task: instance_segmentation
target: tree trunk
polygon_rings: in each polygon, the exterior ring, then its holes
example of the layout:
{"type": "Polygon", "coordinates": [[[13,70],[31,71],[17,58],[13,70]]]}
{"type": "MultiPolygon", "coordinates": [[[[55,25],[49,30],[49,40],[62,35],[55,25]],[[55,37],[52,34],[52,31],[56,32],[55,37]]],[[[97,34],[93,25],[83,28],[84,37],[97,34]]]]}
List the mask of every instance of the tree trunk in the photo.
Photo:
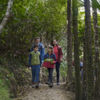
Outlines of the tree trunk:
{"type": "Polygon", "coordinates": [[[86,99],[87,97],[87,73],[86,60],[87,62],[86,58],[87,60],[86,55],[86,47],[85,43],[86,45],[85,36],[84,39],[84,44],[83,51],[84,53],[83,64],[84,62],[83,67],[83,76],[82,89],[82,100],[88,100],[86,99]]]}
{"type": "Polygon", "coordinates": [[[4,17],[0,25],[0,35],[2,31],[7,22],[9,18],[11,9],[13,4],[13,0],[9,0],[6,12],[4,17]]]}
{"type": "Polygon", "coordinates": [[[78,2],[77,0],[73,0],[72,4],[73,16],[73,27],[74,41],[74,57],[75,71],[75,82],[76,86],[75,84],[76,90],[76,98],[74,99],[78,100],[81,100],[81,90],[80,77],[80,67],[79,54],[79,47],[78,34],[78,4],[77,6],[78,2]]]}
{"type": "Polygon", "coordinates": [[[100,96],[99,92],[100,90],[100,85],[99,87],[100,81],[100,75],[99,77],[100,73],[99,58],[99,37],[98,39],[99,35],[98,33],[98,29],[97,25],[98,27],[97,13],[97,9],[95,8],[93,8],[93,17],[94,31],[95,45],[95,56],[94,60],[95,70],[95,74],[96,80],[95,89],[94,94],[95,92],[95,97],[100,96]]]}
{"type": "Polygon", "coordinates": [[[67,0],[67,56],[68,70],[67,77],[67,81],[72,83],[73,78],[72,73],[72,36],[71,27],[72,23],[71,14],[71,0],[67,0]]]}
{"type": "Polygon", "coordinates": [[[93,69],[93,61],[92,46],[92,41],[91,26],[91,22],[90,7],[90,1],[88,0],[84,0],[85,12],[85,47],[86,47],[85,52],[86,54],[85,55],[86,59],[85,57],[86,63],[86,64],[87,65],[83,66],[87,68],[87,99],[85,100],[93,100],[93,93],[94,85],[93,81],[94,83],[93,69]]]}

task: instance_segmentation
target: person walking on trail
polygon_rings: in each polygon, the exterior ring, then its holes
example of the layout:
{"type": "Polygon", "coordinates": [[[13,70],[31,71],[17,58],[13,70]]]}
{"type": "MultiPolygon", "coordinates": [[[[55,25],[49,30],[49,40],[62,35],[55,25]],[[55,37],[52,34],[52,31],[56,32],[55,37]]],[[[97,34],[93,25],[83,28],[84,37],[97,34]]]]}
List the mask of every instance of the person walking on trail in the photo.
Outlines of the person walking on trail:
{"type": "Polygon", "coordinates": [[[48,70],[48,83],[49,87],[53,87],[53,69],[55,68],[56,58],[55,54],[53,52],[53,47],[51,46],[49,46],[48,49],[47,55],[46,53],[44,57],[44,62],[42,66],[46,67],[48,70]]]}
{"type": "Polygon", "coordinates": [[[59,85],[60,75],[60,65],[62,61],[63,55],[62,48],[58,45],[56,40],[53,40],[53,49],[54,53],[56,56],[56,72],[57,76],[56,74],[57,80],[57,85],[59,85]]]}
{"type": "Polygon", "coordinates": [[[83,61],[81,57],[80,64],[80,69],[81,79],[83,82],[83,61]]]}
{"type": "Polygon", "coordinates": [[[34,43],[33,43],[31,48],[30,51],[33,51],[34,45],[38,45],[38,50],[40,53],[40,65],[42,65],[44,58],[45,51],[44,46],[40,41],[40,37],[36,37],[34,43]]]}
{"type": "Polygon", "coordinates": [[[29,59],[29,67],[31,68],[32,72],[32,87],[35,88],[33,87],[39,88],[39,81],[40,67],[40,52],[38,50],[38,45],[34,45],[33,49],[34,50],[30,52],[29,59]]]}

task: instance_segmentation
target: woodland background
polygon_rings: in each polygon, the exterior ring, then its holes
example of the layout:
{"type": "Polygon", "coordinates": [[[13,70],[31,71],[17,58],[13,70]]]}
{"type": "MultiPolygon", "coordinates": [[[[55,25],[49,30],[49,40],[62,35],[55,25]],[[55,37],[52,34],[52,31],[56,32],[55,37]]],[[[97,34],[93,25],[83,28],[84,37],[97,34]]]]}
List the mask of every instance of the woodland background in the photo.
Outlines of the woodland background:
{"type": "Polygon", "coordinates": [[[4,97],[4,100],[11,100],[10,96],[11,97],[16,97],[21,93],[23,93],[25,87],[30,81],[30,73],[28,69],[27,69],[29,50],[32,45],[33,41],[34,38],[38,36],[41,38],[41,42],[43,42],[45,46],[45,47],[52,42],[53,39],[56,39],[63,49],[64,57],[63,56],[63,61],[61,65],[61,76],[64,81],[66,80],[66,87],[67,89],[76,93],[76,100],[94,100],[94,98],[96,98],[95,100],[97,100],[100,96],[100,89],[99,85],[100,81],[100,55],[99,57],[100,49],[100,1],[98,0],[42,0],[0,0],[0,56],[0,100],[4,97]],[[83,81],[81,80],[80,75],[80,70],[79,65],[80,59],[83,59],[84,65],[84,77],[83,81]],[[74,67],[72,63],[72,62],[75,62],[74,67]]]}

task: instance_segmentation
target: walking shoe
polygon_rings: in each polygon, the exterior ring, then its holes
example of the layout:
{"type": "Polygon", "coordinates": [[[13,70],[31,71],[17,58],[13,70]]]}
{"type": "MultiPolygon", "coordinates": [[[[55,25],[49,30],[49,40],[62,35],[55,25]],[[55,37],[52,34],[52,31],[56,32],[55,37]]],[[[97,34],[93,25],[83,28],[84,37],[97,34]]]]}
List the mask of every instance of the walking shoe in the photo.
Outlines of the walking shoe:
{"type": "Polygon", "coordinates": [[[58,83],[57,81],[57,85],[60,85],[59,81],[58,83]]]}
{"type": "Polygon", "coordinates": [[[53,87],[53,83],[49,83],[49,87],[52,88],[53,87]]]}
{"type": "Polygon", "coordinates": [[[37,83],[36,86],[36,88],[39,88],[39,83],[37,83]]]}
{"type": "Polygon", "coordinates": [[[35,88],[35,84],[32,84],[32,88],[35,88]]]}
{"type": "Polygon", "coordinates": [[[50,82],[49,81],[44,84],[47,84],[49,85],[50,82]]]}

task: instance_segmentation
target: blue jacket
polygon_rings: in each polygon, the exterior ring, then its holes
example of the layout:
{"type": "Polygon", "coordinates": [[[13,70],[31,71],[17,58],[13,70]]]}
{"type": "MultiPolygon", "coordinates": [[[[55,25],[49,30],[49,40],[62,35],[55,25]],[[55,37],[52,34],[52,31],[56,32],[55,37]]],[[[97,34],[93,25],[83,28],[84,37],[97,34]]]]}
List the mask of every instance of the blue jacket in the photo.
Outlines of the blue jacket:
{"type": "Polygon", "coordinates": [[[45,54],[44,59],[51,58],[55,60],[53,61],[56,61],[56,57],[55,54],[51,54],[50,56],[47,52],[47,54],[45,54]]]}
{"type": "MultiPolygon", "coordinates": [[[[44,60],[44,56],[45,52],[44,45],[41,43],[38,44],[40,55],[40,63],[41,65],[44,60]]],[[[31,50],[30,48],[30,52],[34,51],[33,50],[34,45],[33,43],[31,50]]],[[[30,61],[30,57],[29,55],[29,59],[30,61]]]]}

